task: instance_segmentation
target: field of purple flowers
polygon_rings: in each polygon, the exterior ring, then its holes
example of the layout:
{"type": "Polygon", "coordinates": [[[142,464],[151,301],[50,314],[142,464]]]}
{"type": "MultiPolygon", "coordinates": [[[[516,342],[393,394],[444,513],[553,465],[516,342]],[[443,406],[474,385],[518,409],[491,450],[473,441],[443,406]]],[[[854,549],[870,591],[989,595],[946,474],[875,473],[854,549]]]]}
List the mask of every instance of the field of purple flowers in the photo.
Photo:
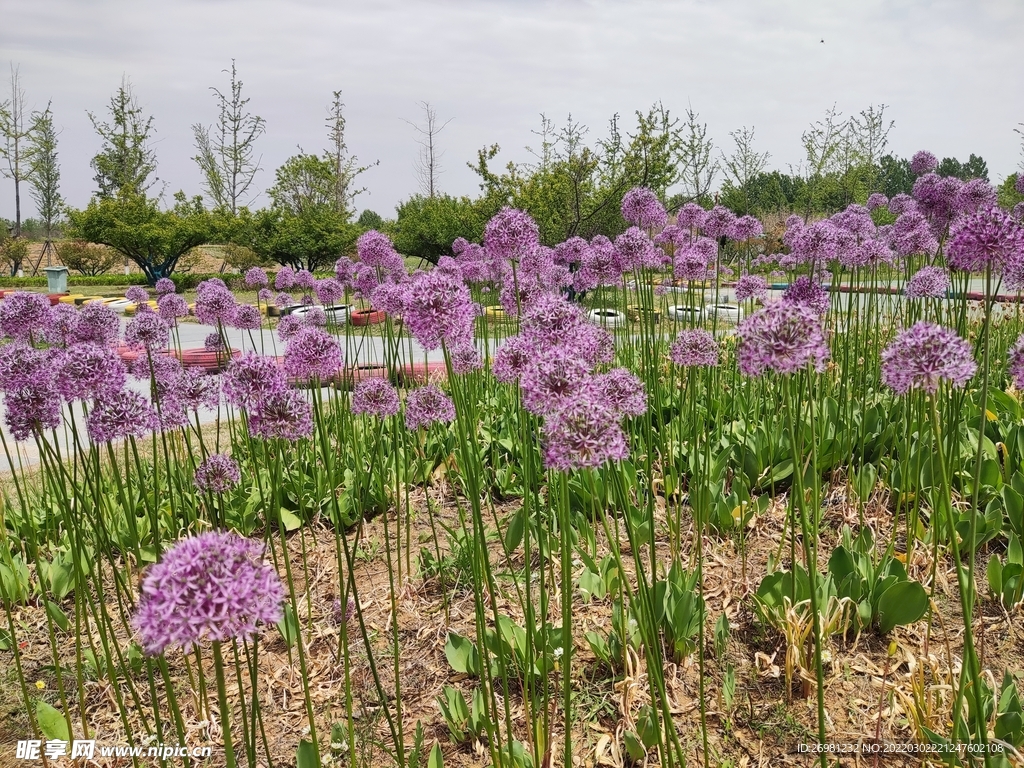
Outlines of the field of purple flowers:
{"type": "Polygon", "coordinates": [[[529,215],[506,207],[488,223],[481,244],[457,240],[435,267],[410,273],[387,236],[370,230],[330,276],[254,268],[244,275],[257,303],[244,305],[219,279],[203,282],[191,302],[168,279],[115,300],[51,304],[45,295],[9,291],[0,301],[0,381],[8,475],[2,486],[0,569],[0,748],[19,739],[211,745],[216,765],[492,766],[613,765],[1023,765],[1024,539],[1024,209],[1001,210],[988,183],[937,176],[934,156],[920,152],[913,195],[871,198],[823,221],[789,217],[776,254],[760,220],[688,203],[671,216],[650,190],[635,188],[623,200],[623,233],[544,246],[529,215]],[[189,316],[209,329],[202,350],[183,349],[180,321],[189,316]]]}

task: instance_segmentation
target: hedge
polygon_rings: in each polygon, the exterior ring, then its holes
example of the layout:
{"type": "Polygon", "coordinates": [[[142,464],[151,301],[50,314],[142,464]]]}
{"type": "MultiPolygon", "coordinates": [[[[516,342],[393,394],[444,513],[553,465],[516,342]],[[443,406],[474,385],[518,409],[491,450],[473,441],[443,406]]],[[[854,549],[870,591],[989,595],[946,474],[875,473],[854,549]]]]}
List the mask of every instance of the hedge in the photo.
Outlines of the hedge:
{"type": "MultiPolygon", "coordinates": [[[[68,280],[69,288],[82,287],[147,285],[146,276],[140,273],[126,274],[110,274],[95,276],[69,275],[68,280]]],[[[240,286],[243,282],[243,276],[232,274],[215,274],[188,274],[172,275],[171,279],[175,284],[179,292],[193,289],[203,280],[214,278],[222,279],[230,286],[236,284],[240,286]]],[[[48,284],[46,277],[16,277],[0,276],[0,289],[35,288],[41,287],[45,288],[48,284]]]]}

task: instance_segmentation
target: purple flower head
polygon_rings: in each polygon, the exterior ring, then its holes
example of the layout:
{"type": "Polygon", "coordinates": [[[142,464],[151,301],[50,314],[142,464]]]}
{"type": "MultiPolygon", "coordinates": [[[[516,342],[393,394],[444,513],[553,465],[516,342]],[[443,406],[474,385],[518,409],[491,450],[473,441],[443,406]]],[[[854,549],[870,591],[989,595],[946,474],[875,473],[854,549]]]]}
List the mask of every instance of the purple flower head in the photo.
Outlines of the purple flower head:
{"type": "Polygon", "coordinates": [[[275,293],[270,288],[262,288],[257,293],[257,301],[268,305],[275,301],[275,293]]]}
{"type": "Polygon", "coordinates": [[[232,323],[237,306],[233,293],[218,279],[210,279],[200,283],[197,289],[197,299],[195,305],[195,315],[199,322],[208,325],[214,325],[223,324],[228,325],[232,323]]]}
{"type": "Polygon", "coordinates": [[[157,415],[148,400],[135,391],[126,389],[115,393],[108,393],[102,398],[95,401],[87,419],[87,428],[90,438],[96,443],[104,443],[130,436],[142,437],[158,427],[157,415]]]}
{"type": "Polygon", "coordinates": [[[893,261],[893,253],[890,247],[884,240],[872,238],[862,242],[858,248],[857,263],[861,266],[875,266],[879,264],[891,264],[893,261]]]}
{"type": "Polygon", "coordinates": [[[560,266],[578,265],[582,263],[587,253],[590,249],[590,244],[582,237],[574,236],[559,244],[555,248],[554,262],[560,266]]]}
{"type": "Polygon", "coordinates": [[[388,236],[376,230],[370,230],[359,236],[356,244],[359,261],[369,267],[389,268],[393,265],[395,256],[397,255],[392,242],[388,236]]]}
{"type": "Polygon", "coordinates": [[[160,296],[176,293],[176,284],[170,279],[165,277],[157,280],[154,287],[157,294],[160,296]]]}
{"type": "Polygon", "coordinates": [[[434,270],[418,274],[414,277],[405,296],[404,307],[404,323],[410,334],[427,350],[436,349],[444,343],[451,347],[463,346],[472,342],[475,313],[474,305],[469,290],[464,283],[448,274],[434,270]]]}
{"type": "Polygon", "coordinates": [[[258,308],[252,305],[239,305],[234,315],[233,322],[234,327],[243,330],[256,330],[262,328],[262,316],[258,308]]]}
{"type": "Polygon", "coordinates": [[[626,368],[615,368],[605,373],[591,376],[587,384],[588,389],[601,401],[609,407],[617,417],[628,416],[639,416],[646,412],[648,407],[647,393],[643,382],[634,374],[626,368]]]}
{"type": "Polygon", "coordinates": [[[490,219],[485,228],[483,241],[485,247],[494,258],[516,261],[533,251],[539,244],[539,231],[535,222],[526,212],[506,206],[490,219]]]}
{"type": "Polygon", "coordinates": [[[535,298],[531,305],[524,310],[521,323],[521,335],[535,344],[537,349],[542,349],[571,341],[579,332],[580,328],[587,322],[580,307],[558,294],[550,293],[542,293],[535,298]]]}
{"type": "Polygon", "coordinates": [[[344,295],[344,287],[342,283],[335,278],[327,278],[317,282],[315,289],[316,294],[321,303],[325,305],[332,305],[341,299],[344,295]]]}
{"type": "Polygon", "coordinates": [[[189,310],[187,301],[181,295],[174,293],[166,293],[158,299],[158,314],[166,323],[171,324],[175,323],[177,319],[188,315],[189,310]]]}
{"type": "Polygon", "coordinates": [[[659,268],[664,253],[655,246],[653,242],[643,230],[635,226],[628,229],[617,237],[615,241],[615,248],[619,256],[623,271],[645,268],[659,268]]]}
{"type": "Polygon", "coordinates": [[[622,217],[628,222],[644,229],[652,229],[664,226],[667,220],[667,212],[652,190],[642,187],[636,187],[627,192],[623,198],[621,206],[622,217]]]}
{"type": "Polygon", "coordinates": [[[284,587],[274,568],[263,561],[264,545],[230,532],[209,532],[181,540],[165,552],[161,561],[151,566],[142,581],[137,611],[132,620],[146,654],[158,655],[173,647],[189,650],[201,641],[249,640],[256,636],[258,623],[273,624],[283,619],[284,587]]]}
{"type": "Polygon", "coordinates": [[[709,267],[717,256],[717,242],[707,237],[700,237],[690,244],[679,248],[676,252],[673,261],[673,274],[676,279],[693,280],[702,280],[706,278],[709,267]]]}
{"type": "Polygon", "coordinates": [[[764,231],[762,223],[754,216],[746,215],[737,218],[726,234],[731,239],[735,241],[744,241],[762,236],[764,231]]]}
{"type": "Polygon", "coordinates": [[[839,230],[831,220],[823,220],[801,228],[795,236],[791,247],[793,255],[797,257],[801,263],[816,263],[825,264],[837,258],[840,245],[839,230]]]}
{"type": "Polygon", "coordinates": [[[804,275],[797,278],[783,293],[783,300],[790,303],[803,305],[809,308],[817,315],[823,315],[829,308],[829,297],[827,291],[818,283],[814,281],[808,276],[804,275]]]}
{"type": "Polygon", "coordinates": [[[265,439],[282,438],[291,441],[310,436],[313,430],[312,406],[298,391],[285,388],[280,388],[272,391],[257,401],[254,408],[249,411],[249,420],[250,430],[253,435],[265,439]]]}
{"type": "Polygon", "coordinates": [[[302,317],[302,324],[306,327],[321,328],[326,328],[327,322],[327,315],[325,311],[322,307],[316,306],[309,309],[302,317]]]}
{"type": "Polygon", "coordinates": [[[478,351],[472,344],[451,348],[449,355],[453,372],[461,375],[482,368],[483,362],[478,351]]]}
{"type": "Polygon", "coordinates": [[[677,215],[677,224],[681,229],[696,230],[703,229],[708,213],[698,203],[690,202],[683,205],[680,209],[677,215]]]}
{"type": "Polygon", "coordinates": [[[457,237],[452,243],[451,250],[453,255],[457,257],[466,251],[471,245],[469,241],[462,237],[457,237]]]}
{"type": "Polygon", "coordinates": [[[910,299],[931,298],[943,298],[950,286],[950,280],[946,271],[940,267],[934,266],[925,266],[916,272],[908,281],[905,287],[905,296],[910,299]]]}
{"type": "Polygon", "coordinates": [[[279,321],[276,330],[279,339],[282,341],[288,341],[300,330],[306,326],[301,317],[294,314],[284,315],[279,321]]]}
{"type": "Polygon", "coordinates": [[[284,367],[287,374],[300,379],[318,379],[325,382],[341,370],[344,364],[344,355],[336,339],[331,335],[317,328],[303,327],[288,342],[284,357],[284,367]]]}
{"type": "Polygon", "coordinates": [[[953,219],[957,212],[957,200],[964,183],[954,177],[941,177],[933,173],[927,173],[916,180],[913,189],[913,195],[918,205],[919,210],[928,218],[934,232],[937,236],[942,234],[953,219]]]}
{"type": "Polygon", "coordinates": [[[342,256],[335,262],[335,277],[345,286],[349,286],[355,273],[356,265],[350,258],[342,256]]]}
{"type": "Polygon", "coordinates": [[[226,400],[237,407],[248,409],[254,408],[263,400],[273,393],[286,389],[287,383],[283,372],[273,359],[252,353],[248,353],[232,362],[224,374],[222,383],[226,400]]]}
{"type": "Polygon", "coordinates": [[[498,381],[507,383],[516,381],[525,369],[530,365],[537,354],[536,348],[526,339],[521,336],[512,336],[507,339],[502,346],[497,349],[492,360],[492,373],[498,381]]]}
{"type": "Polygon", "coordinates": [[[25,387],[38,386],[43,380],[52,378],[53,361],[47,352],[18,341],[0,346],[0,390],[8,392],[25,387]]]}
{"type": "Polygon", "coordinates": [[[1023,225],[1024,225],[1024,202],[1016,204],[1012,210],[1011,214],[1014,220],[1023,225]]]}
{"type": "Polygon", "coordinates": [[[449,423],[455,420],[456,412],[453,401],[435,385],[428,385],[411,390],[406,397],[404,418],[406,428],[413,431],[423,427],[428,427],[434,423],[449,423]]]}
{"type": "Polygon", "coordinates": [[[899,193],[892,197],[888,204],[889,212],[895,215],[900,215],[909,212],[917,212],[918,209],[917,204],[913,197],[904,193],[899,193]]]}
{"type": "Polygon", "coordinates": [[[932,230],[924,216],[916,208],[902,213],[896,221],[888,231],[888,239],[894,251],[901,256],[906,256],[923,253],[929,254],[935,252],[938,247],[938,242],[932,230]]]}
{"type": "Polygon", "coordinates": [[[283,308],[295,303],[293,298],[289,293],[283,292],[279,292],[274,298],[274,304],[280,308],[283,308]]]}
{"type": "Polygon", "coordinates": [[[953,204],[955,209],[961,214],[968,215],[973,214],[982,209],[986,209],[997,205],[998,197],[996,190],[985,179],[975,178],[965,183],[957,192],[953,204]]]}
{"type": "Polygon", "coordinates": [[[694,367],[698,366],[713,367],[719,365],[719,346],[713,335],[708,331],[700,329],[688,329],[680,332],[670,348],[670,359],[674,364],[684,367],[694,367]]]}
{"type": "Polygon", "coordinates": [[[758,275],[744,274],[738,280],[735,287],[735,294],[737,301],[744,301],[748,299],[762,300],[767,296],[768,286],[767,281],[762,277],[758,275]]]}
{"type": "Polygon", "coordinates": [[[220,382],[218,377],[208,375],[199,368],[181,369],[176,376],[170,377],[165,388],[166,392],[164,396],[166,401],[172,401],[186,412],[204,409],[214,410],[218,408],[220,403],[220,382]]]}
{"type": "Polygon", "coordinates": [[[125,294],[126,298],[138,305],[144,305],[150,300],[150,296],[147,290],[141,286],[133,286],[128,288],[125,294]]]}
{"type": "Polygon", "coordinates": [[[226,350],[224,339],[219,332],[212,332],[205,337],[204,342],[204,349],[209,352],[219,353],[226,350]]]}
{"type": "Polygon", "coordinates": [[[75,340],[75,330],[79,321],[79,314],[74,305],[61,303],[50,308],[43,330],[43,335],[46,341],[52,345],[66,347],[75,340]]]}
{"type": "Polygon", "coordinates": [[[265,270],[255,265],[247,270],[244,277],[244,281],[247,287],[258,289],[269,287],[269,279],[265,270]]]}
{"type": "Polygon", "coordinates": [[[374,307],[392,316],[400,316],[404,315],[409,288],[409,284],[398,284],[389,282],[381,284],[372,291],[371,302],[374,307]]]}
{"type": "Polygon", "coordinates": [[[17,442],[24,441],[35,435],[40,436],[47,430],[54,430],[61,425],[61,398],[48,379],[44,378],[38,382],[7,392],[5,398],[6,403],[5,422],[11,434],[17,442]]]}
{"type": "Polygon", "coordinates": [[[910,169],[913,174],[919,176],[934,171],[938,165],[938,160],[935,155],[927,151],[922,150],[914,154],[911,160],[910,169]]]}
{"type": "Polygon", "coordinates": [[[746,376],[759,376],[769,369],[786,375],[806,368],[809,364],[821,371],[830,354],[817,313],[807,305],[784,300],[772,303],[741,321],[737,328],[739,343],[737,349],[737,360],[740,371],[746,376]]]}
{"type": "Polygon", "coordinates": [[[316,283],[316,279],[308,269],[300,269],[295,274],[295,285],[307,292],[313,290],[316,283]]]}
{"type": "Polygon", "coordinates": [[[49,300],[45,295],[19,291],[5,294],[0,304],[0,333],[15,340],[28,341],[34,336],[42,336],[47,323],[51,307],[49,300]]]}
{"type": "Polygon", "coordinates": [[[870,212],[878,208],[884,207],[888,205],[889,200],[884,194],[875,192],[869,195],[867,200],[866,207],[870,212]]]}
{"type": "Polygon", "coordinates": [[[151,312],[137,314],[127,325],[125,332],[125,343],[132,348],[143,348],[152,351],[166,348],[169,341],[169,329],[166,322],[158,314],[151,312]]]}
{"type": "Polygon", "coordinates": [[[55,376],[55,385],[58,392],[68,401],[94,399],[101,399],[108,394],[117,392],[123,389],[127,375],[126,367],[113,349],[89,343],[71,345],[60,357],[55,376]]]}
{"type": "Polygon", "coordinates": [[[1022,334],[1013,345],[1009,351],[1008,356],[1007,373],[1013,378],[1015,386],[1019,389],[1024,389],[1024,334],[1022,334]]]}
{"type": "Polygon", "coordinates": [[[382,419],[386,417],[396,415],[400,409],[400,403],[397,391],[385,378],[371,378],[358,383],[352,392],[351,409],[353,413],[371,415],[382,419]]]}
{"type": "Polygon", "coordinates": [[[1024,227],[999,207],[994,207],[980,210],[962,220],[954,230],[949,241],[947,260],[950,267],[970,272],[981,272],[988,268],[999,274],[1008,263],[1024,258],[1024,227]]]}
{"type": "Polygon", "coordinates": [[[732,211],[724,206],[717,205],[707,212],[702,228],[705,236],[716,239],[727,235],[734,225],[737,217],[732,211]]]}
{"type": "Polygon", "coordinates": [[[274,286],[277,291],[287,291],[291,289],[295,286],[295,272],[290,266],[282,266],[275,276],[274,286]]]}
{"type": "Polygon", "coordinates": [[[898,333],[895,339],[881,354],[881,381],[898,394],[905,394],[912,389],[919,388],[929,393],[935,393],[941,380],[946,379],[955,387],[963,387],[974,375],[977,369],[970,344],[950,329],[931,323],[923,321],[898,333]]]}
{"type": "Polygon", "coordinates": [[[867,207],[856,204],[851,204],[847,208],[831,217],[832,223],[838,228],[858,237],[869,237],[875,234],[876,227],[867,207]]]}
{"type": "Polygon", "coordinates": [[[532,413],[542,415],[556,410],[578,394],[591,367],[575,350],[560,346],[541,351],[539,358],[523,370],[520,376],[520,383],[523,406],[532,413]]]}
{"type": "Polygon", "coordinates": [[[236,462],[227,455],[215,454],[210,456],[201,464],[197,467],[194,477],[195,487],[201,491],[216,493],[222,493],[228,491],[237,486],[241,479],[240,470],[236,462]]]}
{"type": "Polygon", "coordinates": [[[586,467],[599,467],[610,461],[619,461],[628,457],[629,453],[625,435],[614,411],[599,398],[584,397],[573,400],[545,419],[543,430],[543,449],[545,466],[550,469],[565,471],[586,467]]]}

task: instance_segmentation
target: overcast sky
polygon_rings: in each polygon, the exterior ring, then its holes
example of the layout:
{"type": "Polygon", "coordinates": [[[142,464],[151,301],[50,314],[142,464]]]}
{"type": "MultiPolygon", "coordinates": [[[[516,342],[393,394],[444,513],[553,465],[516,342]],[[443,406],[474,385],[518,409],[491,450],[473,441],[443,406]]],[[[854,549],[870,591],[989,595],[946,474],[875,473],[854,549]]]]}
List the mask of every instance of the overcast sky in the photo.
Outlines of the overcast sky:
{"type": "MultiPolygon", "coordinates": [[[[298,149],[320,153],[327,143],[324,121],[332,90],[341,89],[346,107],[348,147],[364,162],[381,161],[360,179],[368,189],[356,205],[393,217],[395,204],[417,190],[415,132],[406,121],[420,121],[419,101],[431,101],[442,120],[452,119],[439,138],[444,151],[441,190],[453,194],[475,194],[479,180],[466,165],[483,145],[501,144],[500,163],[525,160],[542,112],[561,124],[568,113],[591,128],[590,140],[603,136],[608,118],[616,112],[626,117],[660,99],[675,115],[696,109],[718,147],[731,148],[730,130],[754,125],[758,149],[771,153],[770,165],[784,170],[803,159],[800,133],[834,103],[845,116],[884,102],[894,123],[889,149],[906,157],[921,148],[965,160],[972,151],[983,156],[996,183],[1021,164],[1021,137],[1012,130],[1024,121],[1024,3],[1019,0],[829,0],[730,0],[655,2],[599,0],[407,0],[389,2],[233,0],[0,0],[0,60],[18,65],[29,108],[43,108],[50,100],[58,129],[63,191],[70,205],[84,206],[94,188],[89,161],[101,145],[85,113],[102,116],[123,75],[128,75],[145,110],[154,117],[158,173],[168,192],[201,193],[191,126],[216,120],[216,104],[209,87],[228,88],[224,69],[234,57],[252,111],[266,118],[267,132],[258,142],[263,168],[256,181],[261,191],[272,184],[274,169],[298,149]]],[[[13,183],[0,179],[0,216],[13,218],[13,183]]],[[[23,216],[35,215],[33,205],[23,196],[23,216]]]]}

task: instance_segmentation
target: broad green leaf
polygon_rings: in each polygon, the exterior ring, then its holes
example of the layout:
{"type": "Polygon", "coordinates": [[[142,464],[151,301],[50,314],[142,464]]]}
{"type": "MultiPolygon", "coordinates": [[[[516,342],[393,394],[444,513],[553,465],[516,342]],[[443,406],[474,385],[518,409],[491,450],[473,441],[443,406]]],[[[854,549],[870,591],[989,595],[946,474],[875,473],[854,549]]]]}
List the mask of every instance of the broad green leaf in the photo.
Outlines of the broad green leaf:
{"type": "Polygon", "coordinates": [[[69,741],[69,732],[66,720],[63,714],[45,701],[38,700],[36,706],[36,718],[40,729],[47,739],[69,741]]]}
{"type": "Polygon", "coordinates": [[[898,582],[882,593],[878,601],[879,630],[884,634],[890,632],[895,626],[910,624],[922,618],[928,609],[928,596],[921,584],[915,581],[898,582]]]}
{"type": "Polygon", "coordinates": [[[302,739],[300,742],[297,752],[297,768],[318,768],[320,764],[319,756],[311,741],[302,739]]]}
{"type": "Polygon", "coordinates": [[[438,743],[436,741],[431,750],[428,760],[428,768],[443,768],[444,764],[442,752],[438,743]]]}
{"type": "Polygon", "coordinates": [[[478,651],[474,643],[468,639],[452,631],[448,637],[445,648],[445,654],[454,671],[475,676],[480,674],[480,660],[478,651]]]}

